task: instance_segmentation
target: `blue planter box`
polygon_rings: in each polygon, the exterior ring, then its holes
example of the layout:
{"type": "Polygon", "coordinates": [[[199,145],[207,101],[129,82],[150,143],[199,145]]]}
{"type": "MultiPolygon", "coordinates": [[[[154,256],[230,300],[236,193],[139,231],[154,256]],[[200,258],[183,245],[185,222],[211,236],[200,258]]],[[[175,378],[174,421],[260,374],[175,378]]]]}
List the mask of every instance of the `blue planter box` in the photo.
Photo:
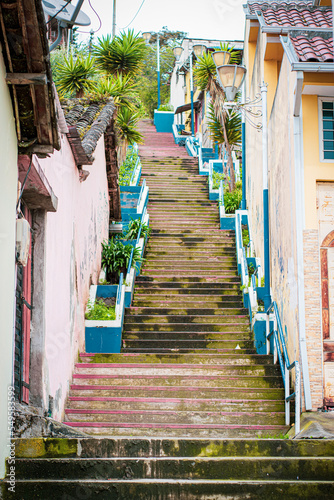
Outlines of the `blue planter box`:
{"type": "MultiPolygon", "coordinates": [[[[105,321],[95,320],[85,320],[85,349],[87,353],[120,353],[122,340],[122,330],[124,318],[124,306],[125,296],[124,298],[124,291],[121,296],[120,312],[119,317],[114,320],[105,321]]],[[[117,296],[118,285],[92,285],[90,291],[90,299],[93,303],[96,299],[103,298],[111,298],[117,296]]]]}
{"type": "Polygon", "coordinates": [[[159,111],[155,110],[154,113],[154,124],[156,128],[156,131],[162,133],[172,133],[172,128],[174,120],[174,112],[164,111],[159,111]]]}

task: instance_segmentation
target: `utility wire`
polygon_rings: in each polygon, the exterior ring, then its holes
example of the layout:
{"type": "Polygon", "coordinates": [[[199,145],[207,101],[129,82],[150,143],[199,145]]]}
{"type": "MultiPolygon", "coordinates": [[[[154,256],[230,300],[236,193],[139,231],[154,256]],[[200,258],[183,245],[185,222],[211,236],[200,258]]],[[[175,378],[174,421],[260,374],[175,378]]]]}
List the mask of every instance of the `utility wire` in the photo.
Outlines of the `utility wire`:
{"type": "Polygon", "coordinates": [[[62,12],[67,6],[70,2],[71,4],[71,0],[68,0],[62,8],[53,16],[45,23],[48,24],[54,19],[58,16],[58,14],[62,12]]]}
{"type": "Polygon", "coordinates": [[[99,28],[94,31],[92,30],[88,32],[89,31],[79,31],[78,29],[78,32],[83,33],[88,33],[92,34],[96,33],[101,29],[102,25],[102,21],[99,15],[95,9],[93,7],[91,3],[91,0],[88,0],[88,2],[91,8],[97,17],[99,21],[99,28]]]}
{"type": "Polygon", "coordinates": [[[135,19],[139,13],[142,7],[145,2],[145,0],[143,0],[138,10],[133,18],[128,25],[120,29],[125,29],[129,27],[135,19]]]}

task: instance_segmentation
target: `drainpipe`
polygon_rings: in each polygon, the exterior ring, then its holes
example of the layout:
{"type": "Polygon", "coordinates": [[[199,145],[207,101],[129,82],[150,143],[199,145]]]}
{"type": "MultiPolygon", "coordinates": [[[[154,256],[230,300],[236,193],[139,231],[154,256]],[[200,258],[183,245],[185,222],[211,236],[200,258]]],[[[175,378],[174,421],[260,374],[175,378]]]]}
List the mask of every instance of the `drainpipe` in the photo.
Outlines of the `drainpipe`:
{"type": "Polygon", "coordinates": [[[157,105],[157,109],[159,110],[160,104],[160,42],[159,33],[157,33],[157,101],[158,101],[157,105]]]}
{"type": "Polygon", "coordinates": [[[297,272],[299,316],[299,344],[301,363],[303,378],[305,409],[312,410],[312,406],[309,375],[305,326],[305,307],[304,274],[303,245],[303,230],[305,226],[304,207],[304,186],[303,153],[303,136],[302,132],[303,128],[302,119],[302,92],[304,73],[298,70],[294,102],[294,116],[293,120],[294,128],[294,158],[296,177],[295,184],[296,212],[296,239],[297,261],[297,272]]]}
{"type": "Polygon", "coordinates": [[[190,85],[191,105],[191,126],[192,136],[194,136],[194,101],[193,97],[194,93],[193,88],[193,53],[191,50],[190,59],[190,85]]]}
{"type": "MultiPolygon", "coordinates": [[[[243,210],[247,210],[246,195],[246,134],[245,121],[245,117],[244,113],[241,113],[242,117],[242,196],[241,207],[239,207],[243,210]]],[[[242,92],[242,103],[246,102],[245,101],[245,87],[246,83],[244,81],[242,92]]]]}
{"type": "Polygon", "coordinates": [[[268,182],[268,137],[267,114],[267,84],[263,82],[260,87],[261,91],[262,105],[262,152],[263,174],[263,217],[264,239],[264,275],[265,279],[264,294],[264,310],[267,311],[271,304],[270,285],[270,255],[269,232],[269,205],[268,182]]]}

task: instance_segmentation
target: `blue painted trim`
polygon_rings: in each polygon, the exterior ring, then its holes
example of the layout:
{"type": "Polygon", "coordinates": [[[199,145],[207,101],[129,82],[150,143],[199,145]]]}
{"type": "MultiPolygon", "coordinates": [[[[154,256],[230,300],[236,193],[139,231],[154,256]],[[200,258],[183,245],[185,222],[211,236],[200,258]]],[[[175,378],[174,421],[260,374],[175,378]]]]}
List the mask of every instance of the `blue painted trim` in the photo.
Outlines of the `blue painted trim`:
{"type": "Polygon", "coordinates": [[[265,284],[264,305],[266,311],[271,304],[270,287],[270,256],[269,233],[269,198],[268,189],[263,189],[263,213],[264,235],[264,268],[265,284]]]}
{"type": "Polygon", "coordinates": [[[246,191],[246,131],[245,122],[242,122],[242,199],[240,208],[243,210],[247,210],[246,191]]]}
{"type": "Polygon", "coordinates": [[[194,93],[192,89],[191,91],[191,126],[192,136],[194,136],[195,135],[194,130],[194,93]]]}

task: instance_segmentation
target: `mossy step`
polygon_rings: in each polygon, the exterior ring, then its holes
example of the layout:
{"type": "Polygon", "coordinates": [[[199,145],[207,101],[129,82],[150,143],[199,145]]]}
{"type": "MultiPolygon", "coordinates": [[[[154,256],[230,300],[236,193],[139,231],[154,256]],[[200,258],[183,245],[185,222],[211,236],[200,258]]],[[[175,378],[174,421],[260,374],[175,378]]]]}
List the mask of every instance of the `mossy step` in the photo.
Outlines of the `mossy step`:
{"type": "Polygon", "coordinates": [[[172,323],[164,322],[159,323],[155,322],[146,322],[142,323],[125,321],[124,327],[124,331],[129,332],[138,332],[143,331],[147,332],[152,331],[179,332],[183,331],[190,332],[203,332],[201,333],[210,332],[224,332],[237,333],[240,337],[251,338],[249,326],[249,321],[244,320],[243,322],[234,323],[228,322],[212,323],[191,323],[185,322],[183,323],[177,322],[172,323]]]}
{"type": "MultiPolygon", "coordinates": [[[[183,340],[168,338],[158,339],[160,338],[144,338],[132,339],[125,333],[123,339],[122,352],[142,352],[163,353],[167,354],[168,352],[191,353],[205,353],[208,349],[210,352],[217,351],[216,354],[228,354],[231,356],[235,354],[235,348],[226,349],[224,342],[225,341],[200,339],[196,340],[192,339],[188,340],[183,340]]],[[[242,349],[238,347],[237,351],[240,358],[243,359],[242,356],[254,354],[254,348],[246,349],[242,349]]]]}
{"type": "Polygon", "coordinates": [[[124,332],[121,339],[128,340],[143,340],[147,339],[152,340],[175,340],[180,341],[184,340],[197,341],[202,339],[205,340],[218,340],[223,344],[226,349],[245,349],[252,350],[255,354],[254,343],[252,340],[245,340],[231,332],[221,333],[207,333],[185,332],[141,332],[138,334],[124,332]]]}
{"type": "MultiPolygon", "coordinates": [[[[16,500],[20,498],[27,500],[45,499],[52,500],[58,500],[65,495],[69,498],[78,498],[78,494],[105,500],[127,500],[132,498],[138,500],[165,500],[181,498],[180,493],[183,500],[206,500],[210,498],[228,498],[238,500],[243,500],[247,498],[282,500],[282,494],[287,499],[318,499],[327,498],[334,493],[332,481],[311,481],[273,481],[267,480],[259,481],[191,480],[159,480],[155,479],[147,480],[121,479],[117,481],[101,480],[97,481],[87,480],[74,480],[69,481],[55,480],[17,480],[15,493],[8,492],[6,481],[1,486],[5,500],[16,500]]],[[[106,434],[110,434],[109,428],[106,434]]],[[[256,436],[256,431],[252,434],[256,436]]]]}
{"type": "Polygon", "coordinates": [[[124,479],[127,470],[131,470],[131,479],[183,479],[191,477],[192,480],[207,479],[234,480],[278,480],[283,481],[294,480],[298,477],[299,481],[328,481],[334,477],[334,462],[332,458],[292,457],[285,458],[281,457],[190,457],[174,457],[142,458],[115,457],[100,459],[77,459],[73,458],[49,459],[16,459],[16,478],[44,479],[86,479],[103,480],[107,477],[116,480],[124,479]]]}
{"type": "Polygon", "coordinates": [[[248,314],[248,310],[244,308],[231,308],[225,307],[224,309],[220,308],[182,308],[177,306],[170,308],[162,307],[160,308],[156,307],[152,308],[146,307],[138,307],[132,306],[126,310],[125,317],[140,315],[160,315],[175,316],[179,315],[196,316],[231,316],[241,315],[245,316],[248,314]]]}
{"type": "Polygon", "coordinates": [[[215,398],[211,400],[205,399],[176,398],[172,397],[168,398],[152,397],[136,398],[138,397],[109,397],[103,398],[99,397],[75,396],[68,397],[68,404],[71,409],[94,410],[117,410],[128,411],[137,410],[141,411],[158,409],[169,411],[181,411],[186,409],[189,411],[230,411],[231,413],[238,412],[262,412],[266,413],[271,412],[284,412],[284,402],[280,400],[258,400],[223,399],[215,398]]]}
{"type": "Polygon", "coordinates": [[[284,457],[334,457],[334,440],[324,439],[293,440],[289,439],[217,439],[213,440],[192,438],[176,439],[143,438],[136,441],[130,437],[124,438],[103,438],[99,439],[93,438],[14,438],[16,458],[47,458],[74,457],[97,458],[126,457],[220,457],[284,457]]]}
{"type": "MultiPolygon", "coordinates": [[[[192,308],[197,306],[198,308],[211,307],[222,309],[229,307],[242,308],[243,306],[241,298],[234,297],[234,300],[224,301],[222,297],[219,302],[211,296],[203,300],[198,300],[196,295],[189,298],[188,299],[177,296],[177,299],[174,294],[149,295],[148,293],[145,297],[143,293],[136,293],[132,303],[133,307],[151,307],[149,308],[158,307],[169,307],[192,308]]],[[[228,298],[233,299],[233,296],[228,298]]]]}
{"type": "Polygon", "coordinates": [[[194,355],[174,353],[165,355],[147,354],[128,354],[124,353],[118,354],[93,354],[82,355],[80,358],[90,362],[77,363],[75,367],[78,373],[105,374],[110,370],[114,373],[126,373],[129,378],[132,372],[136,374],[143,372],[151,374],[153,369],[157,373],[169,374],[171,369],[175,372],[175,375],[185,373],[189,374],[218,375],[216,376],[226,375],[234,377],[241,376],[280,376],[280,368],[276,365],[251,364],[246,365],[227,363],[218,355],[194,355]]]}
{"type": "Polygon", "coordinates": [[[220,282],[199,282],[191,280],[185,279],[176,279],[172,282],[160,282],[157,280],[150,280],[147,278],[142,278],[142,276],[136,277],[136,289],[141,288],[150,288],[177,289],[191,290],[195,293],[199,292],[206,295],[206,294],[210,293],[210,290],[214,292],[221,293],[225,291],[232,291],[233,294],[235,290],[239,290],[240,288],[237,284],[220,282]]]}
{"type": "Polygon", "coordinates": [[[218,275],[214,272],[211,273],[207,272],[202,275],[198,275],[198,273],[192,273],[191,275],[184,273],[179,273],[175,274],[166,272],[165,273],[159,272],[153,273],[151,272],[150,274],[143,271],[142,274],[142,280],[146,277],[149,279],[154,279],[158,281],[166,281],[164,282],[179,280],[180,278],[184,280],[186,279],[189,281],[207,283],[212,282],[225,283],[238,283],[240,287],[240,277],[238,276],[223,274],[218,275]]]}
{"type": "Polygon", "coordinates": [[[150,314],[138,314],[134,315],[126,314],[124,322],[127,325],[135,323],[156,323],[160,325],[164,323],[172,324],[175,323],[185,323],[193,325],[201,324],[205,325],[210,323],[223,325],[227,323],[230,324],[249,324],[249,319],[246,314],[234,315],[233,314],[227,315],[223,315],[221,314],[216,316],[212,315],[202,315],[201,313],[189,315],[187,313],[183,314],[171,314],[167,316],[163,314],[159,315],[154,312],[150,314]]]}
{"type": "Polygon", "coordinates": [[[173,411],[157,409],[155,410],[93,410],[89,409],[65,409],[65,419],[69,422],[110,422],[126,424],[129,423],[152,423],[185,424],[231,424],[237,421],[239,425],[246,425],[256,421],[258,425],[285,425],[285,412],[234,412],[224,411],[216,412],[211,410],[205,411],[173,411]]]}
{"type": "Polygon", "coordinates": [[[269,376],[265,377],[251,376],[242,376],[236,377],[222,376],[218,377],[213,375],[199,375],[191,374],[175,375],[171,372],[169,375],[149,374],[145,375],[139,374],[132,374],[131,377],[125,378],[119,374],[108,374],[100,375],[96,374],[76,373],[73,374],[73,383],[77,383],[91,385],[120,385],[143,386],[157,385],[158,386],[186,386],[207,387],[213,385],[217,387],[252,387],[263,388],[276,387],[283,388],[282,378],[278,376],[269,376]]]}
{"type": "Polygon", "coordinates": [[[171,398],[202,399],[226,399],[228,398],[242,400],[242,399],[255,400],[284,400],[284,388],[272,388],[216,387],[172,386],[143,386],[139,387],[135,386],[117,385],[88,386],[83,384],[70,384],[70,396],[93,397],[139,397],[144,398],[148,397],[171,398]]]}
{"type": "Polygon", "coordinates": [[[260,436],[275,436],[286,433],[288,429],[286,426],[274,425],[261,426],[257,425],[234,425],[222,424],[221,428],[217,423],[210,427],[209,424],[197,425],[193,427],[189,425],[179,425],[151,424],[153,423],[133,425],[129,424],[125,428],[122,423],[118,426],[112,423],[86,423],[68,422],[67,424],[89,435],[103,436],[126,436],[141,437],[146,435],[161,437],[196,437],[210,437],[214,438],[218,437],[233,438],[242,436],[256,438],[260,436]]]}

